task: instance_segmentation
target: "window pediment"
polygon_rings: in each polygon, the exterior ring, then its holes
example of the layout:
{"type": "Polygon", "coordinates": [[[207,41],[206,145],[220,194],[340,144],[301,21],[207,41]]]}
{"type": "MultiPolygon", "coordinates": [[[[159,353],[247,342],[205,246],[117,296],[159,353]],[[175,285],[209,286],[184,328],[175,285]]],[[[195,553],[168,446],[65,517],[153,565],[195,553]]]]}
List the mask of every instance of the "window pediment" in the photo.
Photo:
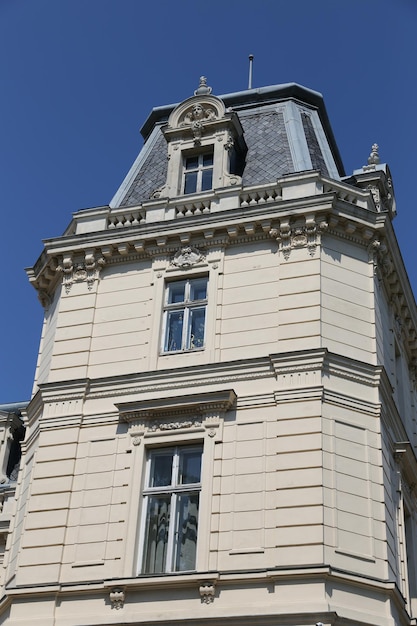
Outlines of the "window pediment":
{"type": "Polygon", "coordinates": [[[170,116],[168,121],[167,130],[189,127],[197,124],[209,124],[214,121],[225,118],[225,106],[221,99],[214,96],[201,96],[197,95],[189,98],[176,107],[170,116]]]}
{"type": "Polygon", "coordinates": [[[139,445],[142,437],[161,435],[168,436],[177,431],[206,432],[210,438],[221,436],[222,425],[225,413],[234,407],[237,399],[236,393],[231,389],[220,391],[164,398],[117,404],[121,421],[128,423],[133,446],[139,445]]]}
{"type": "Polygon", "coordinates": [[[236,401],[236,393],[232,390],[224,390],[205,393],[154,399],[128,403],[123,403],[116,405],[119,411],[121,420],[127,422],[133,422],[139,419],[163,419],[174,416],[184,416],[195,415],[204,417],[214,413],[221,414],[231,409],[234,405],[236,401]]]}

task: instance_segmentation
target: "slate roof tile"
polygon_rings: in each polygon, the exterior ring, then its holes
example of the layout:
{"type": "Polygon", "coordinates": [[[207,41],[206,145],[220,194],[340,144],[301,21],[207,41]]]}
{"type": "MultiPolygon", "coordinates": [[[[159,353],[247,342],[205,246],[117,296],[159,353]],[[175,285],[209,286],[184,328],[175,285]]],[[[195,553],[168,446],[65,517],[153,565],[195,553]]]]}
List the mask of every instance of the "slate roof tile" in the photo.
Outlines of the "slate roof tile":
{"type": "MultiPolygon", "coordinates": [[[[282,176],[295,172],[289,145],[283,113],[279,111],[259,111],[255,113],[241,113],[240,119],[244,132],[244,136],[248,149],[245,168],[243,174],[243,185],[252,185],[272,182],[282,176]]],[[[155,144],[141,167],[130,188],[123,198],[121,206],[132,206],[150,198],[155,190],[163,186],[166,182],[167,168],[167,151],[165,139],[161,131],[155,144]]],[[[309,116],[303,114],[302,119],[313,167],[328,175],[326,165],[309,116]]]]}
{"type": "Polygon", "coordinates": [[[161,132],[156,141],[154,146],[138,173],[129,190],[124,197],[121,206],[129,206],[136,205],[145,200],[149,199],[155,190],[163,186],[166,182],[167,170],[167,151],[165,139],[161,132]]]}

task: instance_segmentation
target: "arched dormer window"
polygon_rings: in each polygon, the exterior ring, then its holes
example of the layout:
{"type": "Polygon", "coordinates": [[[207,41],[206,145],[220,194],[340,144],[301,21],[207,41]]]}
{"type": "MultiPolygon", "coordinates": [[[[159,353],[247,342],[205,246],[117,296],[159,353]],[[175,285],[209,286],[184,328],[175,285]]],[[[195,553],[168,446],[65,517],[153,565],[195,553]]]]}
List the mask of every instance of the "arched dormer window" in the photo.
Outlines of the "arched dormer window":
{"type": "Polygon", "coordinates": [[[166,185],[160,194],[171,198],[178,196],[206,192],[210,190],[240,184],[244,160],[247,149],[243,136],[243,130],[236,113],[226,109],[221,99],[211,95],[211,88],[206,85],[205,77],[202,77],[194,96],[184,101],[174,109],[169,118],[168,123],[162,130],[167,142],[168,154],[168,168],[166,185]]]}

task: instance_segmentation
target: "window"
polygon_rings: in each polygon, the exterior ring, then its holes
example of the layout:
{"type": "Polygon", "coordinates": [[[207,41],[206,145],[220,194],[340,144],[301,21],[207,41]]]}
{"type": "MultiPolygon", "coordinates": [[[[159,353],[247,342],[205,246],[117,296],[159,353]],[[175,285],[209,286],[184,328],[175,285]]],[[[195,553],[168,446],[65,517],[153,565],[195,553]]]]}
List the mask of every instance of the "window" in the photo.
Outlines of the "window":
{"type": "Polygon", "coordinates": [[[185,157],[184,166],[184,171],[183,194],[189,194],[204,191],[212,189],[213,169],[213,150],[211,152],[185,157]]]}
{"type": "Polygon", "coordinates": [[[196,278],[168,283],[165,295],[164,326],[163,352],[168,352],[200,349],[204,347],[207,298],[207,278],[196,278]]]}
{"type": "Polygon", "coordinates": [[[144,545],[142,565],[142,574],[164,573],[195,570],[198,526],[199,498],[201,487],[201,473],[202,445],[186,446],[151,450],[147,460],[146,485],[144,492],[144,545]]]}

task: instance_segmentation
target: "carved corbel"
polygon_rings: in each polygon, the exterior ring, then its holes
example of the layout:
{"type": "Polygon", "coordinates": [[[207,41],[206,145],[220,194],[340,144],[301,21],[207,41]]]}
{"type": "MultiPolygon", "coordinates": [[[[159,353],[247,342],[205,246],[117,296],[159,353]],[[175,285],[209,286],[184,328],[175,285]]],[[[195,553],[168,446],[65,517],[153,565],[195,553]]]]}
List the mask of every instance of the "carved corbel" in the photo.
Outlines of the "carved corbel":
{"type": "Polygon", "coordinates": [[[123,589],[119,588],[114,588],[110,591],[110,595],[109,593],[112,609],[114,609],[118,610],[123,608],[125,600],[125,592],[123,589]]]}
{"type": "Polygon", "coordinates": [[[62,273],[63,277],[63,282],[66,295],[69,293],[72,285],[74,281],[73,278],[73,272],[74,268],[71,254],[63,257],[62,262],[57,266],[56,271],[62,273]]]}
{"type": "Polygon", "coordinates": [[[291,249],[291,238],[292,232],[289,224],[289,220],[282,220],[279,228],[274,228],[269,231],[270,236],[274,238],[280,246],[285,260],[288,260],[290,255],[291,249]]]}
{"type": "Polygon", "coordinates": [[[87,284],[88,290],[91,290],[95,281],[98,277],[101,270],[105,263],[104,257],[100,256],[96,259],[95,254],[93,250],[90,250],[85,253],[84,261],[74,264],[71,254],[63,257],[62,263],[57,266],[56,271],[63,273],[63,281],[66,295],[70,292],[72,285],[76,282],[81,282],[85,281],[87,284]]]}
{"type": "Polygon", "coordinates": [[[376,272],[377,266],[378,265],[377,261],[377,257],[381,244],[381,242],[377,239],[373,239],[370,243],[367,248],[368,252],[369,262],[373,263],[374,269],[374,273],[376,272]]]}
{"type": "Polygon", "coordinates": [[[314,216],[306,217],[305,225],[298,225],[291,228],[289,220],[282,220],[279,228],[274,228],[269,231],[270,236],[274,238],[280,246],[282,252],[285,260],[288,260],[292,249],[297,248],[306,247],[311,257],[314,256],[317,248],[321,241],[321,236],[328,228],[328,223],[323,219],[317,222],[314,216]]]}
{"type": "Polygon", "coordinates": [[[213,602],[214,601],[215,593],[215,583],[213,582],[205,582],[200,585],[199,590],[200,595],[202,603],[209,604],[213,602]]]}

